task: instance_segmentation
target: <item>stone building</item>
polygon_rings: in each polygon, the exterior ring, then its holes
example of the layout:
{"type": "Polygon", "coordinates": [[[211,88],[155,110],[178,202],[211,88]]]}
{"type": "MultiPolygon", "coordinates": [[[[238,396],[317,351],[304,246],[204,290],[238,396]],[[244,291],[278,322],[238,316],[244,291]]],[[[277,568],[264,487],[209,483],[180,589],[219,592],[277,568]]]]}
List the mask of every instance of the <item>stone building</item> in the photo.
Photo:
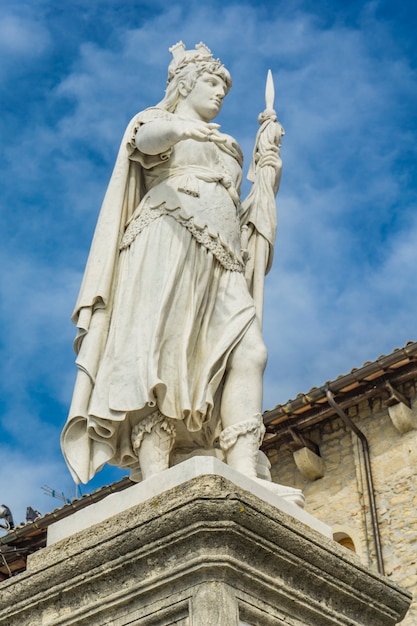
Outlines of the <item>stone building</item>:
{"type": "MultiPolygon", "coordinates": [[[[306,496],[306,510],[331,526],[335,540],[355,551],[365,565],[384,574],[417,596],[417,354],[417,343],[411,342],[404,347],[337,378],[265,413],[264,417],[267,433],[263,447],[271,462],[273,480],[301,488],[306,496]]],[[[417,603],[415,599],[402,625],[411,626],[417,625],[417,603]]]]}

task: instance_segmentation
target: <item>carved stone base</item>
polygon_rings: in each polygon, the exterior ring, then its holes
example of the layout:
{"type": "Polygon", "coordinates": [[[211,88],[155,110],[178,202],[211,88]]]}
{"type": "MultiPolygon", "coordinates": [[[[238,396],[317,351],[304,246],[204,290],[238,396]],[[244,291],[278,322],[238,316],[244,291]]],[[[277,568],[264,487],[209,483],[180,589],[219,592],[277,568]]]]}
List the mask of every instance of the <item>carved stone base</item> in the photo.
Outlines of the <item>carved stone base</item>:
{"type": "MultiPolygon", "coordinates": [[[[185,469],[178,466],[164,472],[173,485],[158,494],[151,491],[148,499],[106,518],[101,510],[101,521],[74,534],[68,534],[69,527],[61,528],[49,546],[31,556],[28,571],[2,583],[0,598],[0,626],[71,626],[134,626],[261,626],[285,625],[290,626],[392,626],[402,619],[410,603],[410,595],[387,579],[365,569],[356,556],[290,514],[307,515],[294,505],[286,502],[280,510],[278,497],[269,494],[263,499],[251,480],[242,488],[242,480],[221,462],[199,457],[181,464],[189,468],[193,476],[181,484],[171,478],[185,469]],[[214,463],[217,472],[195,472],[197,464],[214,463]],[[270,498],[277,498],[278,507],[270,498]]],[[[129,492],[146,487],[146,482],[123,491],[128,502],[129,492]]],[[[93,520],[94,510],[98,503],[83,510],[93,520]]],[[[109,496],[108,512],[117,500],[109,496]]]]}

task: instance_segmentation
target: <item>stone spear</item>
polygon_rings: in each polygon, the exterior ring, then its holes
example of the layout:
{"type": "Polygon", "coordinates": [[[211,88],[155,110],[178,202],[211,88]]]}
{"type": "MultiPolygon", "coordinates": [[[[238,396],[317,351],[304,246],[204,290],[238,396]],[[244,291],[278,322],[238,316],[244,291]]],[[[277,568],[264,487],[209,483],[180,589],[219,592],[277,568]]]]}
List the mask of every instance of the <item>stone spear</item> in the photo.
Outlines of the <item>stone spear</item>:
{"type": "Polygon", "coordinates": [[[246,251],[245,255],[247,259],[246,270],[246,278],[249,289],[254,299],[258,318],[262,326],[262,321],[264,290],[264,277],[271,267],[272,263],[277,221],[275,197],[278,191],[281,176],[282,164],[280,153],[281,142],[284,131],[277,118],[274,106],[275,90],[271,70],[268,70],[265,92],[265,110],[257,117],[260,125],[256,138],[248,178],[252,183],[251,191],[243,203],[242,224],[242,231],[243,247],[246,251]]]}

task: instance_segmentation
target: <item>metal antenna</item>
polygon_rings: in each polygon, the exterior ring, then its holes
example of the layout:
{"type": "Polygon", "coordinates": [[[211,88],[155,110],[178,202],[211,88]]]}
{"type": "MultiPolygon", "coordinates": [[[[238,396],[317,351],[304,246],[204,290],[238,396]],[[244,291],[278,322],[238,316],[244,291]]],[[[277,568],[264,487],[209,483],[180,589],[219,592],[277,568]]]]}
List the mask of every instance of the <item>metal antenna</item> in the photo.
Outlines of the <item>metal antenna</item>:
{"type": "Polygon", "coordinates": [[[61,493],[57,491],[46,485],[43,485],[41,489],[45,494],[60,500],[68,504],[71,503],[71,498],[68,498],[65,494],[61,492],[61,493]]]}

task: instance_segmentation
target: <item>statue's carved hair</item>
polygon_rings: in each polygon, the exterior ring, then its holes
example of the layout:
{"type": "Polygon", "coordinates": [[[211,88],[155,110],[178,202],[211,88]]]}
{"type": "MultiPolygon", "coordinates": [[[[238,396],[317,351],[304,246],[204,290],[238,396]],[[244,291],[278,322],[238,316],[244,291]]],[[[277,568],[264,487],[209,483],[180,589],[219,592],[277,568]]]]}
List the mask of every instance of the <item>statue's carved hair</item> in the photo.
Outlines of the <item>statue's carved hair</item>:
{"type": "Polygon", "coordinates": [[[227,69],[221,64],[220,60],[212,58],[211,53],[200,54],[195,51],[190,51],[188,56],[184,56],[180,62],[176,59],[170,64],[168,76],[168,83],[164,98],[157,106],[165,109],[171,112],[175,111],[180,97],[179,88],[180,84],[184,86],[187,92],[190,93],[194,86],[199,76],[205,73],[213,74],[220,77],[224,82],[228,91],[232,84],[231,77],[227,69]]]}

